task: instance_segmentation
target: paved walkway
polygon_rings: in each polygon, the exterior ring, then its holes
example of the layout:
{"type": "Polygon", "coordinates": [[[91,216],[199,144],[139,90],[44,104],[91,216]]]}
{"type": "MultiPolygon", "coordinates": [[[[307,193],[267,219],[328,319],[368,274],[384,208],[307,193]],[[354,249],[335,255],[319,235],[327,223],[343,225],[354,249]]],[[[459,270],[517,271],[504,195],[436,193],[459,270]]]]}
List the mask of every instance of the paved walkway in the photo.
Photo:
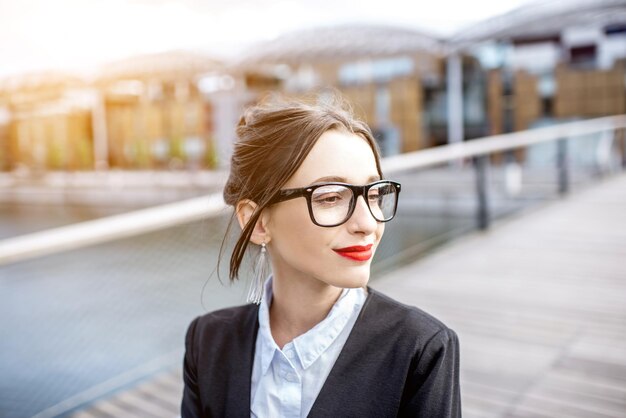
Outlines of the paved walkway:
{"type": "MultiPolygon", "coordinates": [[[[591,418],[626,417],[626,174],[604,180],[557,202],[553,202],[497,224],[490,231],[461,238],[416,263],[399,269],[372,283],[374,287],[401,301],[418,306],[443,320],[459,334],[461,345],[461,375],[463,414],[465,418],[580,417],[591,418]]],[[[138,387],[98,403],[73,417],[177,417],[182,389],[180,370],[176,369],[138,387]]]]}

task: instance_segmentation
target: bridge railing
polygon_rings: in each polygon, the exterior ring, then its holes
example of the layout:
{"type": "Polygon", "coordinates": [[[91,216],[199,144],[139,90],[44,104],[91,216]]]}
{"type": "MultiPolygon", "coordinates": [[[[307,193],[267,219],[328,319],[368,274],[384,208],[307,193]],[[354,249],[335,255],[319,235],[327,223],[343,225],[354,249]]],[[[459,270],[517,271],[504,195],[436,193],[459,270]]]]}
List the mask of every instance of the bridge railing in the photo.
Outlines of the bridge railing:
{"type": "MultiPolygon", "coordinates": [[[[572,182],[573,142],[582,138],[583,142],[593,142],[591,147],[579,147],[578,152],[592,151],[592,155],[587,160],[597,175],[602,175],[615,170],[617,166],[626,167],[626,141],[624,133],[626,126],[626,114],[589,120],[565,123],[523,131],[487,137],[384,158],[382,162],[383,173],[388,177],[404,175],[449,163],[457,173],[462,172],[464,161],[471,159],[475,178],[476,224],[481,229],[487,228],[491,219],[488,180],[489,158],[501,154],[505,155],[500,161],[509,189],[519,189],[520,169],[524,166],[517,161],[515,151],[528,149],[537,145],[554,144],[554,173],[560,195],[567,193],[572,182]]],[[[0,241],[0,265],[6,264],[160,230],[182,224],[223,215],[227,209],[219,193],[159,206],[6,239],[0,241]]]]}

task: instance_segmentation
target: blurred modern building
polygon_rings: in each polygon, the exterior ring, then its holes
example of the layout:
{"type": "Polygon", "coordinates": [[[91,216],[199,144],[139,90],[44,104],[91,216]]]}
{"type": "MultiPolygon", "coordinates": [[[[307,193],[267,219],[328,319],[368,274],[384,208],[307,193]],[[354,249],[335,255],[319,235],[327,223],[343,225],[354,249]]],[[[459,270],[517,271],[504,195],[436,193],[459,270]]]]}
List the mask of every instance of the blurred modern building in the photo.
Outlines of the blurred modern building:
{"type": "Polygon", "coordinates": [[[189,52],[176,51],[167,53],[133,57],[106,65],[95,83],[102,96],[103,129],[101,142],[105,144],[97,158],[105,166],[124,168],[179,169],[214,168],[216,163],[214,148],[213,110],[210,102],[206,100],[202,87],[205,79],[220,70],[224,66],[221,62],[205,55],[189,52]]]}
{"type": "Polygon", "coordinates": [[[90,113],[93,101],[93,95],[87,83],[77,76],[56,72],[41,72],[7,78],[0,82],[0,169],[5,170],[17,169],[21,167],[63,169],[87,169],[93,167],[92,119],[90,113]]]}
{"type": "Polygon", "coordinates": [[[444,67],[445,45],[443,40],[413,30],[391,27],[364,25],[353,25],[310,29],[284,35],[273,41],[258,45],[235,66],[238,73],[244,78],[246,88],[260,92],[271,89],[293,96],[304,96],[316,91],[322,99],[331,89],[341,92],[355,107],[356,112],[371,125],[379,142],[383,154],[388,155],[422,149],[437,144],[432,134],[432,123],[441,107],[436,92],[441,90],[445,77],[444,67]]]}
{"type": "Polygon", "coordinates": [[[533,2],[509,13],[489,19],[459,33],[450,40],[451,50],[478,57],[486,78],[486,105],[489,115],[489,133],[494,134],[526,129],[538,123],[567,119],[586,118],[626,113],[626,0],[574,0],[533,2]]]}
{"type": "Polygon", "coordinates": [[[214,168],[216,161],[213,145],[213,111],[201,88],[208,77],[223,66],[220,62],[209,57],[189,52],[176,51],[168,53],[134,57],[105,65],[97,77],[88,81],[68,74],[46,73],[18,76],[4,80],[0,86],[0,167],[5,170],[26,169],[35,172],[45,170],[84,170],[114,168],[128,169],[199,168],[214,168]]]}
{"type": "Polygon", "coordinates": [[[271,92],[323,100],[335,90],[340,92],[352,102],[356,111],[373,129],[385,156],[488,135],[516,131],[566,120],[626,113],[626,0],[554,0],[534,2],[466,29],[445,40],[412,29],[371,25],[350,25],[300,30],[257,45],[228,64],[208,56],[184,51],[134,57],[106,65],[98,77],[88,82],[66,74],[36,74],[0,81],[0,170],[49,169],[69,170],[117,168],[128,169],[179,169],[212,168],[227,165],[234,137],[234,129],[243,108],[271,92]]]}

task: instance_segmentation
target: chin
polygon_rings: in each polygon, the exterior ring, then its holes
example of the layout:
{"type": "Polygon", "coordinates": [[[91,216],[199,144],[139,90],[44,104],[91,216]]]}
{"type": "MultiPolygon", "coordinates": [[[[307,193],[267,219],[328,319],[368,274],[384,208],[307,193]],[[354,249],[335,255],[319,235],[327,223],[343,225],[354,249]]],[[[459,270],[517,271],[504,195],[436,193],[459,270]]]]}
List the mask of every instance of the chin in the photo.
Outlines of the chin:
{"type": "Polygon", "coordinates": [[[357,271],[353,272],[344,276],[340,283],[337,284],[337,287],[348,288],[356,288],[363,287],[367,285],[370,277],[369,265],[367,271],[363,272],[357,271]]]}

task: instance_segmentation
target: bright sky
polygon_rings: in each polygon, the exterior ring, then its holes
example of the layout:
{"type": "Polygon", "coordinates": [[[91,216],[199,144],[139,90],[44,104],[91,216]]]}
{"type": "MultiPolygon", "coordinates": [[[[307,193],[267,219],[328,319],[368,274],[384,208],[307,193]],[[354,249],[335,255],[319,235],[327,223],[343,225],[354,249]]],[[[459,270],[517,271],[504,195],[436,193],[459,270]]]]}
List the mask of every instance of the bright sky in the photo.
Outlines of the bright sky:
{"type": "Polygon", "coordinates": [[[420,29],[441,35],[448,35],[465,26],[513,9],[529,0],[484,0],[462,1],[441,0],[422,2],[411,0],[360,0],[358,8],[346,0],[177,0],[0,0],[0,77],[25,71],[52,69],[87,71],[102,63],[140,53],[160,52],[175,49],[191,49],[211,52],[219,56],[230,56],[253,42],[270,39],[282,33],[307,27],[343,23],[381,23],[420,29]]]}

